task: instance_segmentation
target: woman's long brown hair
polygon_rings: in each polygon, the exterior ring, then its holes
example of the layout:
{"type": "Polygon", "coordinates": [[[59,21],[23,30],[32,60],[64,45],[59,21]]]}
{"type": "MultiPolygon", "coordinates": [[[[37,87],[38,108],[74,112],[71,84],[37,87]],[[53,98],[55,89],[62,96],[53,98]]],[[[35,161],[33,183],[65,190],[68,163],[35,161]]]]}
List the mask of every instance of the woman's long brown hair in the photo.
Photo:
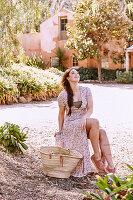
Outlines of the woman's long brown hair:
{"type": "Polygon", "coordinates": [[[69,115],[70,117],[71,113],[71,108],[73,105],[73,92],[69,82],[67,78],[68,77],[70,72],[72,69],[72,68],[68,69],[67,69],[64,74],[62,78],[62,83],[63,87],[67,92],[67,101],[69,108],[68,116],[69,115]]]}

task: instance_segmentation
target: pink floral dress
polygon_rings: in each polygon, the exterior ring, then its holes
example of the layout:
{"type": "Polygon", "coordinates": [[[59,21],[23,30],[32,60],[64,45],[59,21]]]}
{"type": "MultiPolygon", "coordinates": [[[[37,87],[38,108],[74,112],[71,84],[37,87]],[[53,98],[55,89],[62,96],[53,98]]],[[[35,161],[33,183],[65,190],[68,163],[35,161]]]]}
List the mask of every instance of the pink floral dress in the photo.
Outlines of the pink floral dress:
{"type": "Polygon", "coordinates": [[[74,106],[72,106],[71,111],[71,116],[68,116],[67,114],[69,110],[69,108],[67,102],[67,93],[65,90],[60,93],[58,97],[58,104],[62,106],[65,106],[66,110],[66,115],[64,121],[61,135],[57,135],[56,138],[56,145],[67,149],[75,150],[82,154],[83,155],[83,159],[81,163],[80,161],[77,166],[74,170],[71,175],[77,177],[82,177],[88,174],[91,170],[90,154],[89,149],[87,135],[86,130],[82,131],[80,125],[80,121],[82,117],[86,112],[87,108],[88,99],[92,97],[91,92],[89,88],[80,86],[80,88],[82,104],[80,108],[78,108],[74,106]]]}

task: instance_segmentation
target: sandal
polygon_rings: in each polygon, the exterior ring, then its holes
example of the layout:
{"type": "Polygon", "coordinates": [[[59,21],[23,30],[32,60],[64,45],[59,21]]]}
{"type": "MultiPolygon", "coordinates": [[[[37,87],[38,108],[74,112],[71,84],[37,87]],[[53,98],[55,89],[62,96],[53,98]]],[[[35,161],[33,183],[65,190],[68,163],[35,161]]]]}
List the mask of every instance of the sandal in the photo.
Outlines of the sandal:
{"type": "Polygon", "coordinates": [[[105,171],[105,167],[101,159],[100,160],[96,160],[94,154],[93,156],[92,154],[91,159],[96,168],[99,172],[104,172],[105,171]]]}

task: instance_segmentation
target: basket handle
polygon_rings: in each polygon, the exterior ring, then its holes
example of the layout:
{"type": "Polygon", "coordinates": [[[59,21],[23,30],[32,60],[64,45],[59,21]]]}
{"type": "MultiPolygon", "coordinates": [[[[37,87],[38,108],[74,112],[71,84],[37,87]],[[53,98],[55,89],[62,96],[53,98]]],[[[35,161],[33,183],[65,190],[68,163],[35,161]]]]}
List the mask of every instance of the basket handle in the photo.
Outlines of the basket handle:
{"type": "Polygon", "coordinates": [[[58,149],[60,156],[60,167],[63,167],[63,157],[61,151],[61,147],[58,147],[58,149]]]}
{"type": "Polygon", "coordinates": [[[63,157],[64,156],[60,155],[60,167],[63,167],[63,157]]]}
{"type": "MultiPolygon", "coordinates": [[[[60,156],[60,167],[63,167],[63,157],[61,151],[61,147],[58,147],[59,152],[60,156]]],[[[70,156],[70,149],[68,149],[68,153],[70,156]]]]}
{"type": "Polygon", "coordinates": [[[49,153],[49,159],[53,158],[52,157],[51,153],[49,153]]]}

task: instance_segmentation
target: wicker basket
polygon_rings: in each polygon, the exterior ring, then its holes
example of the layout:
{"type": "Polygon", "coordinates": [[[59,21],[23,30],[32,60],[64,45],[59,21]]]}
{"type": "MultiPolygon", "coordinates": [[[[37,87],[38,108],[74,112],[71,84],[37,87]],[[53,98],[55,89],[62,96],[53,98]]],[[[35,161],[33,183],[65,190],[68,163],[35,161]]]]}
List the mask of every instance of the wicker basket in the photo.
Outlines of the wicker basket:
{"type": "Polygon", "coordinates": [[[77,165],[80,160],[82,159],[82,155],[76,151],[72,150],[66,150],[66,149],[55,146],[45,146],[40,148],[41,159],[42,161],[44,174],[51,177],[62,178],[69,178],[71,173],[77,165]]]}

